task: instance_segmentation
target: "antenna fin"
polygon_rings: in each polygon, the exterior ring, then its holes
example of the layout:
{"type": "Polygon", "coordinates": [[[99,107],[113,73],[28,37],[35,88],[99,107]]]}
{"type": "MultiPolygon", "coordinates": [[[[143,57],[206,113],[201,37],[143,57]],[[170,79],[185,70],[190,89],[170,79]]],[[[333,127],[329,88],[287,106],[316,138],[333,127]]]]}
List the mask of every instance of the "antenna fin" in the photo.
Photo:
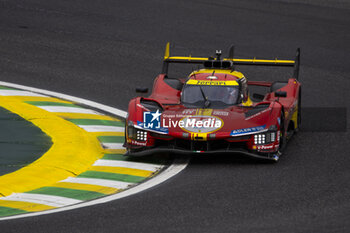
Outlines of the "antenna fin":
{"type": "Polygon", "coordinates": [[[170,42],[167,42],[165,50],[164,59],[164,60],[169,58],[170,56],[170,42]]]}
{"type": "Polygon", "coordinates": [[[163,63],[162,72],[162,74],[163,72],[166,76],[168,72],[168,67],[169,65],[167,60],[170,56],[170,42],[167,42],[165,50],[163,63]]]}

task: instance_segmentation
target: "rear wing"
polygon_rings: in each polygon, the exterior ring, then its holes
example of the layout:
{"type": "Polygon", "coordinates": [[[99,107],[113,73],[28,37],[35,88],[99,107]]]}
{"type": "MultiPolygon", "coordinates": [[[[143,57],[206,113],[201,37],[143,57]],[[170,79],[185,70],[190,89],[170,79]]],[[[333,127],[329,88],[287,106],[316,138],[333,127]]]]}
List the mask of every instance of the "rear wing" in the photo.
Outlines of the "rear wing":
{"type": "Polygon", "coordinates": [[[182,63],[203,64],[205,67],[216,68],[230,69],[234,70],[234,65],[244,65],[267,66],[279,66],[292,67],[294,68],[293,77],[298,80],[299,76],[300,58],[300,48],[298,48],[296,52],[296,56],[294,60],[280,60],[276,58],[274,59],[258,59],[254,58],[250,59],[242,58],[234,58],[234,46],[230,46],[229,55],[227,58],[221,58],[221,51],[219,50],[216,51],[217,58],[209,57],[210,58],[200,57],[192,57],[191,55],[187,57],[179,56],[170,56],[170,45],[169,41],[166,45],[164,57],[162,73],[167,74],[168,72],[168,68],[170,63],[182,63]]]}

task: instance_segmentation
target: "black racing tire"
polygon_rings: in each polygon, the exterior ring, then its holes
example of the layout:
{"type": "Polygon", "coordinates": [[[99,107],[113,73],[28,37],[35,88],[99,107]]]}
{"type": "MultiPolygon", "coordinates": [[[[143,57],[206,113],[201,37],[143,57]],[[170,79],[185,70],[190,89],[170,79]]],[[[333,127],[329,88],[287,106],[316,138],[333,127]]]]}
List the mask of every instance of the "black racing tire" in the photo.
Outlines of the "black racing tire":
{"type": "Polygon", "coordinates": [[[297,121],[297,128],[294,130],[297,132],[300,130],[301,126],[302,119],[301,112],[302,111],[301,106],[301,87],[299,90],[298,102],[298,106],[297,121]]]}
{"type": "Polygon", "coordinates": [[[284,124],[285,117],[284,116],[284,111],[282,108],[281,112],[280,123],[280,127],[279,144],[279,149],[278,149],[281,153],[281,151],[285,145],[286,141],[285,122],[284,124]]]}

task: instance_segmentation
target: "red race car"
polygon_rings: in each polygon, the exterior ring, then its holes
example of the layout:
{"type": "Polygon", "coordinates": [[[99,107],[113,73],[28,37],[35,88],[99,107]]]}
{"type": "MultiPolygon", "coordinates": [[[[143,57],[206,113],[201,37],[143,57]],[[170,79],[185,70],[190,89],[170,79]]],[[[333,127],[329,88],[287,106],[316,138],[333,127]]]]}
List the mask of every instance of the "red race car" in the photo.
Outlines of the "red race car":
{"type": "MultiPolygon", "coordinates": [[[[163,65],[163,70],[154,81],[153,90],[150,96],[133,98],[129,103],[125,132],[126,137],[125,144],[129,155],[136,156],[149,155],[156,152],[194,153],[198,154],[203,153],[209,154],[222,153],[228,153],[233,155],[239,153],[254,157],[276,161],[278,160],[289,138],[300,128],[301,120],[300,106],[301,102],[301,85],[298,79],[300,56],[300,49],[298,49],[295,60],[282,60],[242,59],[234,58],[234,50],[231,46],[228,58],[221,58],[221,51],[216,51],[216,58],[169,56],[169,44],[167,42],[163,65]],[[267,81],[248,81],[244,75],[235,69],[238,65],[275,66],[289,66],[294,67],[293,77],[286,81],[271,82],[267,81]],[[168,68],[170,63],[187,63],[204,65],[202,69],[195,70],[186,78],[174,78],[168,76],[168,68]],[[269,91],[263,95],[249,92],[255,86],[266,87],[269,91]]],[[[147,88],[137,88],[138,92],[147,92],[147,88]]]]}

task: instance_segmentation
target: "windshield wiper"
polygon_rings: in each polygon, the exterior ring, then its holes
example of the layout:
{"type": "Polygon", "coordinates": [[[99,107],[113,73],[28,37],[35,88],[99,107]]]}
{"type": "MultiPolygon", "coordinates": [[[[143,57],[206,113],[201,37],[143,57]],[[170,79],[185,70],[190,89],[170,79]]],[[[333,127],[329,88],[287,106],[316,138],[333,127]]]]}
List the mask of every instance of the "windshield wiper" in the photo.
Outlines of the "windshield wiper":
{"type": "Polygon", "coordinates": [[[209,107],[211,103],[206,96],[201,86],[199,86],[200,90],[204,100],[204,108],[208,108],[209,107]]]}

